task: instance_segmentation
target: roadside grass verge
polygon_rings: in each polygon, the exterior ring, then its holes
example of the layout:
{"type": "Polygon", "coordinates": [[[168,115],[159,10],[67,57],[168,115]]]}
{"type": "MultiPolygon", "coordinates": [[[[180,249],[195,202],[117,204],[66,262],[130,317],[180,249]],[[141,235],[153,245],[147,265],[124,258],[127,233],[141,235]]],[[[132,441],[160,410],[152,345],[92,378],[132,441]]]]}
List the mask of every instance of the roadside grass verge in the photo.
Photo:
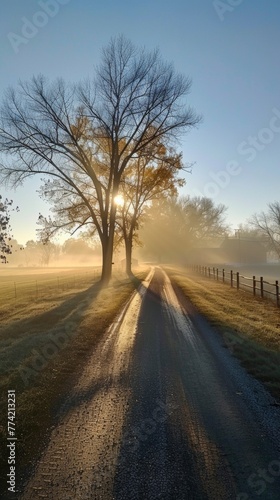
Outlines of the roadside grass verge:
{"type": "Polygon", "coordinates": [[[254,298],[248,292],[231,288],[229,284],[223,284],[190,272],[186,270],[173,267],[164,267],[172,282],[177,284],[198,310],[222,336],[224,343],[240,361],[247,371],[263,383],[275,398],[280,401],[280,310],[268,299],[254,298]]]}
{"type": "MultiPolygon", "coordinates": [[[[94,347],[138,285],[147,276],[148,267],[139,267],[131,280],[122,273],[114,273],[114,277],[107,288],[102,288],[97,281],[81,291],[76,289],[68,290],[36,304],[31,301],[21,313],[10,314],[7,310],[6,320],[1,322],[0,333],[0,349],[1,401],[0,405],[1,415],[0,437],[1,447],[0,463],[2,480],[7,476],[7,391],[12,389],[16,390],[16,434],[17,438],[16,449],[17,485],[20,486],[23,477],[40,454],[50,433],[58,410],[70,387],[74,383],[93,351],[94,347]]],[[[6,491],[7,486],[6,482],[0,490],[6,491]]]]}

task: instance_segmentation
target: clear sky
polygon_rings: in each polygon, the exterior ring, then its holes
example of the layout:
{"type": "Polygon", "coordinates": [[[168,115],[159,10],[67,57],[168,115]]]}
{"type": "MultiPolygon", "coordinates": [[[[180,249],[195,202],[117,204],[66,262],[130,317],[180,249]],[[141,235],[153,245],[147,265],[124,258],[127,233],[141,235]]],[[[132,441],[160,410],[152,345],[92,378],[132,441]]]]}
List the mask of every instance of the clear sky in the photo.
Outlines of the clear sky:
{"type": "MultiPolygon", "coordinates": [[[[193,79],[193,88],[188,100],[204,118],[200,127],[187,135],[180,146],[186,162],[195,162],[192,174],[187,176],[187,183],[181,194],[212,196],[216,203],[224,203],[228,208],[228,219],[234,228],[255,212],[265,210],[267,203],[280,199],[280,71],[279,58],[280,36],[280,2],[273,0],[160,0],[135,2],[112,0],[97,1],[83,0],[11,0],[1,3],[0,29],[1,39],[0,57],[1,63],[0,100],[6,87],[41,73],[51,78],[59,76],[72,81],[77,81],[93,74],[94,65],[98,63],[101,48],[108,43],[110,37],[122,33],[138,45],[145,45],[149,50],[157,46],[166,60],[173,61],[176,69],[193,79]]],[[[38,212],[47,213],[48,207],[39,200],[36,190],[40,184],[40,179],[33,179],[14,193],[0,188],[0,192],[14,199],[21,211],[12,218],[14,236],[22,243],[34,237],[38,212]]]]}

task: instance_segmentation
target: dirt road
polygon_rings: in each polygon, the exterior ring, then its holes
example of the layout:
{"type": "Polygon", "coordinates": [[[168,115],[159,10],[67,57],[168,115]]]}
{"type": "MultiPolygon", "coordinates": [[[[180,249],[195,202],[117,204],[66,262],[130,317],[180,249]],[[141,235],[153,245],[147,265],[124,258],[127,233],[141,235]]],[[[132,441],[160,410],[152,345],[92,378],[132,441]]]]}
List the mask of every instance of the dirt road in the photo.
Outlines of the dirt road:
{"type": "Polygon", "coordinates": [[[179,500],[183,499],[214,500],[280,499],[280,410],[259,383],[246,374],[205,321],[197,315],[180,291],[173,288],[167,275],[159,268],[154,268],[126,309],[99,344],[79,381],[62,408],[58,424],[53,430],[50,442],[21,498],[25,500],[45,498],[52,500],[94,499],[99,500],[179,500]]]}

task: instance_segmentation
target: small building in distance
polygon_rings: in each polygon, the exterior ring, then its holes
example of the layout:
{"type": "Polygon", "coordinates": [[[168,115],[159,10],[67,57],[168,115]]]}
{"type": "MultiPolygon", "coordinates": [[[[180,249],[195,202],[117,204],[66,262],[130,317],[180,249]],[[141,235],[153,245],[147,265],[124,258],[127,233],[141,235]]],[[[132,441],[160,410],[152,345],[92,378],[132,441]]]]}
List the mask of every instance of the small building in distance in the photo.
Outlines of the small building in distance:
{"type": "Polygon", "coordinates": [[[264,246],[260,241],[256,240],[236,238],[226,238],[222,243],[220,247],[224,253],[228,262],[232,263],[253,264],[259,264],[267,262],[267,254],[266,250],[264,246]]]}
{"type": "Polygon", "coordinates": [[[263,264],[267,262],[267,253],[263,244],[257,240],[237,238],[225,238],[222,242],[219,247],[214,248],[208,247],[195,248],[190,251],[187,256],[187,260],[189,264],[198,264],[202,265],[215,264],[263,264]]]}

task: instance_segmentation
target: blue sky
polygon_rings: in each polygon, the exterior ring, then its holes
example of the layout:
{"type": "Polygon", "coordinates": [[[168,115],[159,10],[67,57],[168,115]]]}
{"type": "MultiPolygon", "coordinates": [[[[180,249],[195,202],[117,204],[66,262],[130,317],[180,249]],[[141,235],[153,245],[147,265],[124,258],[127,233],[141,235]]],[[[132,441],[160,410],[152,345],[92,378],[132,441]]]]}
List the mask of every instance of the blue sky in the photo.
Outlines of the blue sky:
{"type": "MultiPolygon", "coordinates": [[[[216,203],[224,203],[228,208],[228,219],[233,229],[255,212],[265,210],[268,202],[279,200],[280,170],[280,73],[279,58],[280,36],[280,2],[264,0],[187,0],[130,2],[126,1],[54,0],[11,0],[1,5],[0,31],[1,38],[0,51],[1,76],[0,85],[0,100],[7,85],[15,85],[19,79],[29,79],[35,74],[42,73],[51,78],[61,77],[74,82],[93,74],[102,46],[107,44],[111,36],[123,33],[137,45],[145,45],[149,50],[158,46],[164,59],[173,62],[177,70],[191,77],[193,81],[189,102],[204,118],[199,128],[186,135],[178,149],[183,150],[185,162],[196,162],[181,194],[211,195],[216,203]],[[44,9],[50,14],[41,14],[44,9]]],[[[14,236],[22,243],[34,237],[38,212],[47,213],[48,207],[39,200],[36,190],[40,184],[40,179],[33,179],[14,193],[0,188],[1,193],[13,198],[21,211],[12,218],[14,236]]]]}

